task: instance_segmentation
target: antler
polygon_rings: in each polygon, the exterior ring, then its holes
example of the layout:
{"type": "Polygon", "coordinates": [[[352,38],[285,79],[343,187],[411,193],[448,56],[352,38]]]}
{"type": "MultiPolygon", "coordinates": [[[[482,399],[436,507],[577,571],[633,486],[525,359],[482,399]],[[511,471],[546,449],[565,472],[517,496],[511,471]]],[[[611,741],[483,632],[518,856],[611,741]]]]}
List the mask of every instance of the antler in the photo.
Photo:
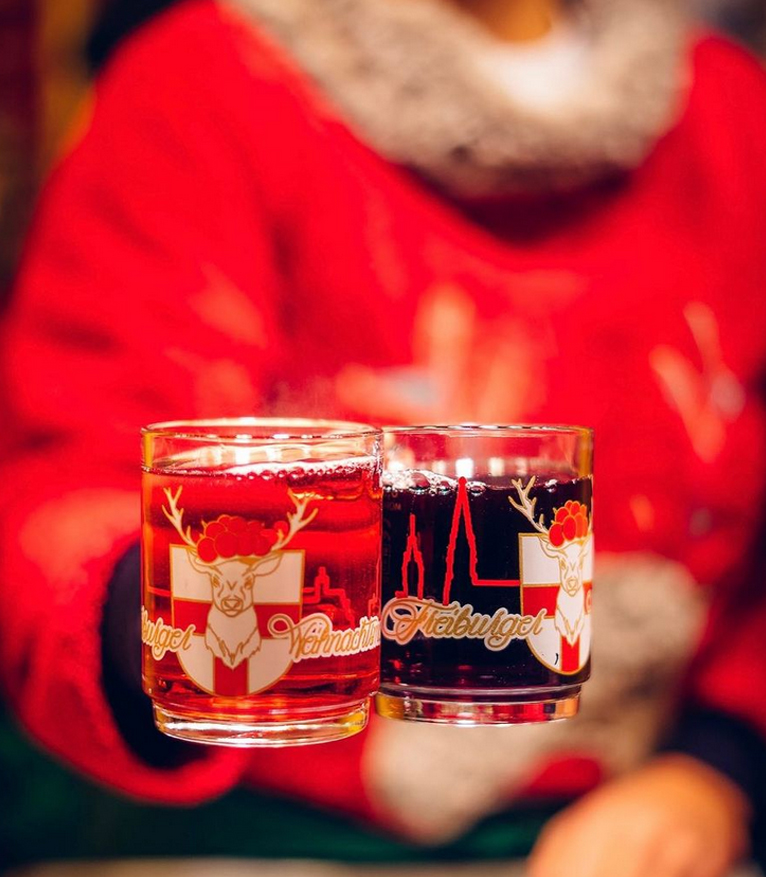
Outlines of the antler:
{"type": "Polygon", "coordinates": [[[286,547],[297,533],[308,525],[318,513],[319,509],[315,509],[305,518],[306,506],[314,497],[310,494],[302,499],[298,498],[292,491],[288,490],[288,494],[295,507],[295,511],[287,513],[287,519],[289,528],[286,533],[280,532],[271,549],[264,555],[246,559],[245,562],[252,568],[260,567],[265,562],[274,558],[280,551],[286,547]]]}
{"type": "Polygon", "coordinates": [[[295,507],[295,512],[286,514],[289,527],[287,534],[280,533],[272,549],[273,552],[283,549],[299,531],[308,525],[316,516],[319,510],[315,508],[308,517],[304,517],[308,503],[314,498],[311,494],[307,495],[303,499],[299,499],[292,491],[288,490],[288,494],[295,507]]]}
{"type": "Polygon", "coordinates": [[[162,511],[166,517],[174,527],[181,537],[186,545],[193,549],[197,548],[191,534],[191,526],[187,525],[184,529],[183,522],[183,510],[179,509],[177,505],[178,500],[182,491],[182,486],[179,486],[174,496],[170,488],[165,488],[164,492],[166,496],[170,507],[170,512],[163,504],[162,511]]]}
{"type": "Polygon", "coordinates": [[[509,497],[508,500],[513,507],[524,515],[541,534],[548,535],[549,529],[544,526],[544,516],[541,512],[537,520],[535,518],[535,509],[537,498],[530,499],[529,494],[535,483],[536,477],[532,476],[525,489],[523,486],[521,479],[513,479],[512,484],[516,489],[521,501],[519,504],[513,498],[509,497]]]}
{"type": "MultiPolygon", "coordinates": [[[[287,491],[295,507],[295,511],[287,514],[287,519],[289,527],[286,533],[280,532],[273,546],[267,554],[247,561],[251,565],[260,565],[265,559],[274,555],[284,548],[294,537],[298,532],[309,524],[317,514],[319,510],[315,509],[306,517],[306,507],[314,497],[309,495],[300,500],[292,491],[287,491]]],[[[170,488],[165,488],[164,492],[168,501],[169,509],[163,506],[162,511],[178,533],[186,545],[196,553],[197,546],[191,534],[191,526],[183,526],[183,510],[178,508],[178,501],[183,487],[179,487],[174,495],[170,488]]],[[[204,563],[205,568],[216,566],[211,563],[204,563]]]]}

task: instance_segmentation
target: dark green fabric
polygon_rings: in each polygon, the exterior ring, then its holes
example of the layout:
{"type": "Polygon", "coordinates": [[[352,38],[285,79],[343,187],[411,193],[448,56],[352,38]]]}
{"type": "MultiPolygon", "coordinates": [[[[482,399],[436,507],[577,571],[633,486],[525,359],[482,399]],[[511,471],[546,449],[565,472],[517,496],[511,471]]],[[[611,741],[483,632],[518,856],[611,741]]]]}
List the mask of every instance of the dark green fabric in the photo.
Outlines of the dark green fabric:
{"type": "Polygon", "coordinates": [[[174,856],[300,857],[365,862],[387,862],[488,859],[524,856],[548,814],[539,809],[496,815],[453,844],[427,849],[410,845],[329,813],[290,801],[239,789],[212,803],[187,809],[141,805],[112,794],[69,771],[33,746],[0,709],[0,864],[16,865],[63,859],[174,856]]]}

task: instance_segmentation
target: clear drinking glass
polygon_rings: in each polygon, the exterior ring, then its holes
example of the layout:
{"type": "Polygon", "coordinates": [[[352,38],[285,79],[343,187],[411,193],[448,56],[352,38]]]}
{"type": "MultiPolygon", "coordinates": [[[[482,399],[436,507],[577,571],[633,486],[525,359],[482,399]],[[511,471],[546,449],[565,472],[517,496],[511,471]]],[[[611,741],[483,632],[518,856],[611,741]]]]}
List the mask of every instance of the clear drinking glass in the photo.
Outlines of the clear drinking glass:
{"type": "Polygon", "coordinates": [[[379,713],[390,718],[458,724],[508,724],[566,718],[577,713],[581,685],[589,678],[593,552],[592,501],[592,430],[574,426],[415,426],[384,431],[384,501],[382,645],[381,687],[375,702],[379,713]]]}
{"type": "Polygon", "coordinates": [[[381,431],[355,423],[303,420],[237,419],[156,424],[143,429],[142,549],[143,581],[142,631],[144,688],[153,701],[156,724],[167,735],[204,742],[242,746],[271,746],[308,744],[343,738],[361,730],[367,722],[370,695],[376,690],[379,674],[379,567],[381,531],[381,431]]]}

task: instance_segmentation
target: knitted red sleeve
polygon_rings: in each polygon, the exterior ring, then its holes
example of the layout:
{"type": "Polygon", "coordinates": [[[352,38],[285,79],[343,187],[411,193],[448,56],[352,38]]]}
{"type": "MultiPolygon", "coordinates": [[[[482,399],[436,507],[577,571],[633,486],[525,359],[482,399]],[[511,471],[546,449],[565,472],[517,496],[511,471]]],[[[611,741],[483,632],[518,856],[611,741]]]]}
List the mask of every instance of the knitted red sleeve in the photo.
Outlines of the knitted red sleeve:
{"type": "Polygon", "coordinates": [[[2,346],[9,403],[16,441],[0,479],[2,558],[0,566],[0,665],[4,692],[26,728],[50,750],[97,779],[131,794],[163,801],[190,803],[226,790],[241,776],[246,760],[239,752],[213,748],[179,769],[155,770],[136,757],[123,741],[102,691],[99,629],[106,586],[118,557],[139,537],[139,427],[166,418],[209,417],[258,412],[263,387],[279,353],[275,312],[279,293],[271,236],[226,108],[216,97],[238,87],[225,36],[188,16],[169,39],[167,26],[131,42],[102,77],[75,145],[62,160],[45,189],[20,270],[2,346]]]}

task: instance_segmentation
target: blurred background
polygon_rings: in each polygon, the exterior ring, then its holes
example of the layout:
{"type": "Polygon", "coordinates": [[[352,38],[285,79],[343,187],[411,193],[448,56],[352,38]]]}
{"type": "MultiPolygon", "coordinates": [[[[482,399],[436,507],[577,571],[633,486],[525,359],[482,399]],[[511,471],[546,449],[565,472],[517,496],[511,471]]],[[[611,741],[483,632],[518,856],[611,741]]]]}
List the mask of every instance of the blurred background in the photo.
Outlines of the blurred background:
{"type": "MultiPolygon", "coordinates": [[[[88,99],[88,85],[119,39],[171,0],[0,0],[0,309],[9,296],[14,270],[39,186],[76,123],[79,110],[88,99]]],[[[0,704],[0,870],[36,849],[42,859],[88,849],[93,854],[134,855],[132,839],[141,835],[146,852],[148,826],[158,820],[180,819],[156,808],[141,808],[108,797],[37,752],[15,728],[0,704]],[[28,821],[30,811],[40,816],[34,824],[28,821]]],[[[725,30],[766,59],[766,0],[694,0],[701,21],[725,30]]],[[[257,825],[245,824],[256,805],[247,808],[236,797],[219,806],[231,809],[222,815],[247,831],[254,849],[268,852],[270,842],[278,850],[286,828],[279,806],[271,803],[257,825]]],[[[470,858],[475,852],[491,856],[495,844],[507,851],[507,838],[498,825],[491,823],[463,840],[459,849],[445,850],[445,857],[470,858]]],[[[310,847],[312,832],[322,831],[331,847],[345,853],[354,841],[341,822],[329,826],[307,814],[303,831],[310,847]]],[[[188,835],[180,844],[184,853],[210,852],[202,837],[188,835]]],[[[374,861],[382,852],[372,835],[360,855],[374,861]]],[[[414,852],[403,844],[393,852],[393,858],[412,859],[414,852]]],[[[330,874],[324,867],[310,873],[303,864],[295,873],[330,874]]],[[[86,871],[50,871],[50,877],[86,871]]],[[[500,873],[488,864],[484,872],[471,869],[471,873],[500,873]]],[[[96,866],[92,874],[107,874],[102,866],[96,866]]],[[[166,877],[171,873],[165,864],[158,870],[166,877]]],[[[185,834],[182,822],[176,826],[179,837],[185,834]]],[[[392,857],[391,844],[386,844],[386,856],[392,857]]],[[[417,873],[440,873],[438,868],[417,873]]],[[[331,873],[353,873],[340,868],[331,873]]],[[[187,865],[184,874],[194,873],[187,865]]]]}
{"type": "MultiPolygon", "coordinates": [[[[76,115],[78,106],[87,96],[88,83],[119,38],[172,0],[0,0],[0,296],[6,300],[14,265],[37,188],[76,115]]],[[[729,33],[766,57],[766,0],[692,0],[701,19],[729,33]]]]}

